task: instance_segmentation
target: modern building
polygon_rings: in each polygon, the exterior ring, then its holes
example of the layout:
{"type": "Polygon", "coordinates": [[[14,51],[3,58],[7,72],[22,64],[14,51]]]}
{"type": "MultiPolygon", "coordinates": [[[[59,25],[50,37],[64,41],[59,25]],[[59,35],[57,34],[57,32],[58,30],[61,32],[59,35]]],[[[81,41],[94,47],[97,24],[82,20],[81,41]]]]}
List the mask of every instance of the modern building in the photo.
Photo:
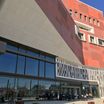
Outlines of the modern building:
{"type": "Polygon", "coordinates": [[[104,65],[103,59],[104,47],[103,32],[104,21],[103,12],[92,7],[77,0],[44,0],[27,0],[1,0],[0,3],[0,95],[5,97],[7,100],[12,97],[16,98],[17,97],[22,97],[25,99],[30,98],[28,99],[49,100],[65,100],[78,99],[82,96],[89,95],[95,97],[104,97],[104,69],[103,71],[104,65]]]}

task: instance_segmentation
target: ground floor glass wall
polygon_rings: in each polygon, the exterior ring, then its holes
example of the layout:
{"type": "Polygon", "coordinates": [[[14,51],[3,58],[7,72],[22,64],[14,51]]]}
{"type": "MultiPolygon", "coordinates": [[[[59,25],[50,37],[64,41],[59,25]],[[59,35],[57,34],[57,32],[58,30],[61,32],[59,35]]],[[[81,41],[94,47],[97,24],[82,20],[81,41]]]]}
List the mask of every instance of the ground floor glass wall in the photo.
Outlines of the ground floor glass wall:
{"type": "MultiPolygon", "coordinates": [[[[0,77],[0,96],[2,96],[6,99],[4,100],[8,100],[12,98],[16,99],[16,98],[20,97],[24,99],[30,99],[30,98],[34,100],[74,100],[79,99],[81,98],[81,94],[84,94],[82,95],[89,93],[90,90],[88,86],[86,87],[84,88],[86,89],[81,90],[81,86],[70,86],[70,82],[53,81],[45,80],[25,79],[27,78],[16,78],[4,77],[0,77]]],[[[97,95],[97,90],[95,86],[92,86],[92,95],[95,96],[97,95]]]]}
{"type": "MultiPolygon", "coordinates": [[[[18,97],[27,98],[31,97],[32,98],[35,100],[64,100],[68,99],[69,94],[70,95],[70,97],[72,92],[68,91],[71,89],[69,88],[64,88],[61,82],[52,81],[44,80],[35,80],[31,79],[19,78],[14,78],[4,77],[0,77],[0,96],[6,97],[4,98],[7,100],[9,100],[12,96],[14,99],[18,97]]],[[[70,98],[71,100],[71,97],[70,98]]]]}

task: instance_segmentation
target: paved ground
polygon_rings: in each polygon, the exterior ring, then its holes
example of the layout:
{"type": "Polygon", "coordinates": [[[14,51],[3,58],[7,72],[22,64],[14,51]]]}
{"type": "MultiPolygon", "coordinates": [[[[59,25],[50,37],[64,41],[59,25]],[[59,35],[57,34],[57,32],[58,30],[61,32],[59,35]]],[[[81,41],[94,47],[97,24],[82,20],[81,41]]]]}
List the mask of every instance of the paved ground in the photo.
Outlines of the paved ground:
{"type": "MultiPolygon", "coordinates": [[[[88,102],[94,102],[94,104],[104,104],[104,99],[92,99],[94,100],[81,101],[76,101],[72,102],[68,101],[39,101],[41,102],[37,101],[30,101],[23,103],[26,104],[88,104],[88,102]]],[[[0,103],[1,104],[9,104],[7,103],[0,103]]]]}
{"type": "Polygon", "coordinates": [[[81,101],[72,101],[74,102],[66,101],[47,101],[45,102],[46,101],[42,102],[44,101],[37,102],[32,101],[34,102],[25,102],[25,104],[88,104],[88,102],[94,102],[94,104],[104,104],[103,100],[104,102],[104,99],[92,99],[94,100],[81,101]]]}

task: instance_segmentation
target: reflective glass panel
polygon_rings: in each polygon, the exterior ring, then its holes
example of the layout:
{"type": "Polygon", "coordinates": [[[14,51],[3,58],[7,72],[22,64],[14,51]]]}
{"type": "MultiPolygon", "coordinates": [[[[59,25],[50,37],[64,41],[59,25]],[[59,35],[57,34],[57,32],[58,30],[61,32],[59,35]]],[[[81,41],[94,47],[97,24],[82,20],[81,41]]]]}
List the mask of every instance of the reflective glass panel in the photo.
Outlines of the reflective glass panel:
{"type": "Polygon", "coordinates": [[[7,72],[14,73],[16,68],[16,60],[17,56],[13,54],[9,53],[4,53],[6,54],[0,54],[0,71],[5,72],[7,72]]]}
{"type": "Polygon", "coordinates": [[[2,77],[0,77],[0,96],[1,94],[4,98],[5,96],[5,100],[9,99],[15,95],[14,82],[14,78],[2,77]]]}
{"type": "Polygon", "coordinates": [[[54,64],[48,63],[46,63],[46,77],[51,78],[55,78],[55,68],[54,64]]]}
{"type": "Polygon", "coordinates": [[[17,79],[17,91],[18,89],[17,93],[18,91],[17,97],[28,97],[29,95],[30,88],[30,84],[31,84],[29,79],[19,79],[21,78],[17,79]]]}
{"type": "Polygon", "coordinates": [[[46,56],[46,60],[54,62],[55,60],[55,58],[50,56],[46,56]]]}
{"type": "Polygon", "coordinates": [[[33,75],[37,76],[38,74],[38,61],[30,58],[26,58],[26,74],[28,75],[30,75],[35,76],[33,75]]]}
{"type": "Polygon", "coordinates": [[[6,77],[0,77],[0,88],[7,88],[7,81],[8,81],[6,77]]]}
{"type": "Polygon", "coordinates": [[[17,51],[18,49],[18,48],[12,45],[7,44],[7,49],[14,50],[12,51],[17,51]]]}
{"type": "Polygon", "coordinates": [[[35,97],[36,99],[38,96],[38,81],[36,80],[32,80],[31,87],[31,96],[35,97]]]}
{"type": "Polygon", "coordinates": [[[40,60],[40,64],[39,75],[40,77],[44,77],[44,68],[45,62],[41,61],[40,60]]]}
{"type": "Polygon", "coordinates": [[[25,57],[23,56],[18,56],[17,69],[17,73],[22,74],[24,74],[25,62],[25,57]]]}
{"type": "Polygon", "coordinates": [[[45,59],[45,55],[40,54],[40,58],[45,59]]]}
{"type": "Polygon", "coordinates": [[[53,100],[57,99],[57,93],[55,89],[56,85],[55,87],[55,82],[47,81],[39,81],[38,92],[39,100],[51,100],[55,99],[53,100]]]}
{"type": "Polygon", "coordinates": [[[19,48],[19,52],[24,53],[26,53],[26,50],[22,48],[19,48]]]}
{"type": "Polygon", "coordinates": [[[33,56],[34,57],[38,57],[39,55],[39,54],[31,51],[27,51],[27,54],[33,56]]]}

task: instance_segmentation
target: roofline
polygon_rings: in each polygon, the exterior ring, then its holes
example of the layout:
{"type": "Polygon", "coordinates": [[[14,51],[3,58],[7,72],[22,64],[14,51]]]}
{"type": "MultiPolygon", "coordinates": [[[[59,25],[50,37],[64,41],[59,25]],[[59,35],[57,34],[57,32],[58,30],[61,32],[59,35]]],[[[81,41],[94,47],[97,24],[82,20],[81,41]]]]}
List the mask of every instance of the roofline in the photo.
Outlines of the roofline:
{"type": "Polygon", "coordinates": [[[82,3],[98,11],[102,13],[103,16],[103,11],[96,8],[90,5],[79,0],[77,0],[77,1],[82,3]]]}

